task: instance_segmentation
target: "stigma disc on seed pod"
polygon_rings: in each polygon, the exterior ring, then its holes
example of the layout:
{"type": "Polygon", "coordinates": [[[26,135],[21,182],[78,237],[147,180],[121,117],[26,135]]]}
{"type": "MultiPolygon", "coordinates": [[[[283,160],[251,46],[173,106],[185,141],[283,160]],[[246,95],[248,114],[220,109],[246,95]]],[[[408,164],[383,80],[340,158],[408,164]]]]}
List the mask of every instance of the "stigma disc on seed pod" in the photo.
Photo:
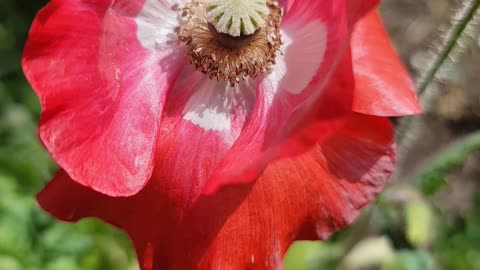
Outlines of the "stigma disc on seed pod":
{"type": "Polygon", "coordinates": [[[241,35],[251,35],[261,28],[265,25],[265,17],[269,14],[269,9],[267,6],[267,0],[206,0],[207,14],[207,21],[220,33],[229,35],[234,37],[238,37],[241,35]]]}

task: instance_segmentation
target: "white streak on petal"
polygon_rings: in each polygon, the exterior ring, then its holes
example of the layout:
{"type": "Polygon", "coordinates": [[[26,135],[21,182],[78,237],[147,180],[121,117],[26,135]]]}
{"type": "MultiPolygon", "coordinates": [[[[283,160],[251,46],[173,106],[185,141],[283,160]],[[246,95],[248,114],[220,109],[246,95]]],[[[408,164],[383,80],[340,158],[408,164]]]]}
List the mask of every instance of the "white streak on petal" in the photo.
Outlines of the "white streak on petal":
{"type": "Polygon", "coordinates": [[[294,25],[288,25],[282,31],[282,39],[283,43],[281,50],[284,54],[278,54],[273,72],[267,78],[272,82],[274,89],[282,89],[296,95],[301,93],[308,85],[312,80],[322,63],[327,47],[327,28],[323,22],[316,20],[304,26],[294,25]]]}
{"type": "Polygon", "coordinates": [[[180,6],[188,2],[184,0],[177,1],[167,0],[147,0],[141,12],[136,19],[136,22],[138,27],[137,36],[143,47],[150,49],[162,50],[170,48],[177,43],[177,37],[175,33],[175,28],[179,26],[178,16],[178,12],[173,10],[172,8],[177,2],[180,6]]]}
{"type": "Polygon", "coordinates": [[[241,126],[237,126],[237,121],[242,126],[246,117],[250,112],[252,106],[255,99],[255,88],[247,82],[243,82],[233,87],[229,86],[226,82],[212,80],[205,78],[200,84],[185,106],[183,113],[183,118],[207,131],[230,132],[233,137],[237,136],[241,130],[241,126]]]}

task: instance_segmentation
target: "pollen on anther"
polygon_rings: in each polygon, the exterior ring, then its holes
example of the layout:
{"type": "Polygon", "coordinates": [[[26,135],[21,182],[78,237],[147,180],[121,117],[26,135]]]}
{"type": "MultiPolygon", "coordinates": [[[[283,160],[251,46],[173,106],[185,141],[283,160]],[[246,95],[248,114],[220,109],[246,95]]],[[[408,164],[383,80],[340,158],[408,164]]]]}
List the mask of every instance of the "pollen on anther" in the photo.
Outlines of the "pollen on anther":
{"type": "Polygon", "coordinates": [[[179,12],[181,23],[178,31],[176,32],[180,40],[187,48],[187,56],[189,61],[195,69],[203,73],[208,77],[212,79],[228,81],[232,87],[247,78],[255,78],[263,73],[270,73],[277,54],[280,50],[281,42],[280,26],[281,20],[281,10],[278,4],[275,0],[265,0],[268,11],[264,26],[258,30],[252,40],[237,48],[227,47],[219,42],[209,28],[209,19],[208,21],[206,2],[202,0],[194,0],[185,6],[179,12]]]}

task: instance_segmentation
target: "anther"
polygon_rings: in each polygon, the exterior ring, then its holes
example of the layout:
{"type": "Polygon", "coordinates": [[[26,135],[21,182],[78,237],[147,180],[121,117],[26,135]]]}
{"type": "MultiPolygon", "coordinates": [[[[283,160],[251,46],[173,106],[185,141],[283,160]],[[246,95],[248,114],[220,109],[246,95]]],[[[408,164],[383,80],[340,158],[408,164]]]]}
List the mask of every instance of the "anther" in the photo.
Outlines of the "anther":
{"type": "Polygon", "coordinates": [[[178,36],[180,41],[187,47],[187,56],[190,62],[195,69],[205,74],[208,78],[225,81],[233,86],[249,78],[255,78],[261,74],[270,72],[281,44],[280,24],[282,16],[277,0],[192,0],[179,10],[180,26],[175,32],[178,36]],[[237,18],[250,18],[250,13],[255,22],[254,28],[241,23],[237,31],[232,31],[235,27],[233,15],[237,18]],[[230,16],[232,23],[228,23],[222,26],[222,16],[230,16]],[[236,13],[235,9],[242,6],[249,7],[241,10],[243,12],[236,13]],[[223,15],[211,15],[221,10],[225,11],[218,13],[223,15]],[[248,12],[249,8],[256,11],[254,13],[248,12]],[[211,16],[219,18],[216,22],[211,16]]]}

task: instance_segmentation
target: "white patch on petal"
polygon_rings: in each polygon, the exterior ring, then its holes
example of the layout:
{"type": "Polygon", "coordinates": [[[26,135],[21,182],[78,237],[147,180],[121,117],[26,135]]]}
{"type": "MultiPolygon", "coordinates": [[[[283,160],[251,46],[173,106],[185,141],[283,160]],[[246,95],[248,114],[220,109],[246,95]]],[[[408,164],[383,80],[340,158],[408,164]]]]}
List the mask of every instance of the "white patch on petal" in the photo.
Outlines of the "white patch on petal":
{"type": "Polygon", "coordinates": [[[282,30],[282,38],[283,44],[280,50],[284,53],[278,55],[276,61],[273,71],[267,78],[272,82],[274,89],[283,89],[295,95],[300,94],[308,85],[312,80],[322,63],[327,47],[327,29],[325,24],[318,20],[311,22],[306,26],[292,25],[286,25],[287,29],[282,30]]]}
{"type": "Polygon", "coordinates": [[[150,49],[164,50],[172,47],[172,45],[177,43],[177,36],[175,33],[175,28],[179,26],[178,13],[171,8],[176,4],[183,5],[189,1],[183,0],[176,1],[170,0],[147,0],[141,12],[136,19],[136,22],[138,27],[137,36],[143,47],[150,49]]]}
{"type": "Polygon", "coordinates": [[[242,118],[240,122],[243,122],[250,111],[253,104],[255,93],[255,88],[248,82],[243,82],[233,87],[231,87],[227,82],[211,80],[206,78],[200,82],[198,87],[194,93],[190,98],[183,111],[183,118],[207,131],[211,131],[224,132],[228,131],[236,133],[233,129],[236,129],[234,122],[236,117],[242,118]]]}

